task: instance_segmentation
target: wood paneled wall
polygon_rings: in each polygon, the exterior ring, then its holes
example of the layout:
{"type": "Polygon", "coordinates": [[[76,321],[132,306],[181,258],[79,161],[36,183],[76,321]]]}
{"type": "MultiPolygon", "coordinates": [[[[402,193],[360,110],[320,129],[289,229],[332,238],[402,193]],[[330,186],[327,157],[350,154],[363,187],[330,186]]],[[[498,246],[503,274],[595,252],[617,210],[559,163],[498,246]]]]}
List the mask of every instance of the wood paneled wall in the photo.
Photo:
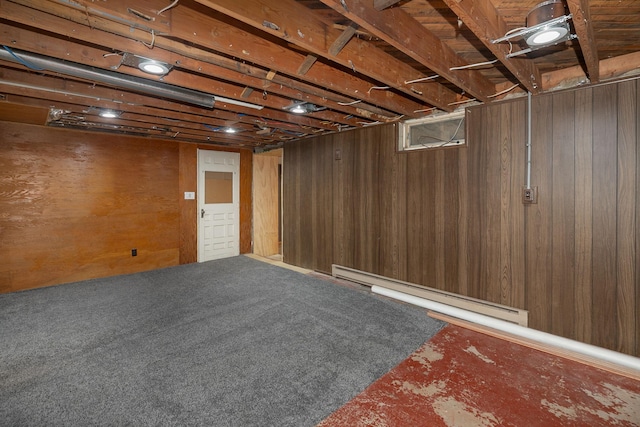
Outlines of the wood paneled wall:
{"type": "MultiPolygon", "coordinates": [[[[183,199],[183,191],[197,191],[197,146],[192,144],[85,132],[6,122],[0,122],[0,293],[108,276],[142,271],[196,261],[197,202],[183,199]],[[131,257],[132,248],[137,249],[138,255],[131,257]]],[[[241,253],[250,252],[251,228],[251,150],[239,150],[241,154],[241,238],[241,253]]]]}
{"type": "Polygon", "coordinates": [[[530,327],[637,356],[640,352],[640,187],[638,180],[640,169],[640,119],[638,80],[532,97],[532,185],[538,187],[538,204],[523,205],[522,192],[526,177],[527,99],[520,99],[470,108],[468,112],[467,147],[406,153],[395,152],[396,131],[393,125],[334,134],[286,144],[284,158],[284,259],[287,263],[327,272],[333,263],[529,310],[530,327]]]}

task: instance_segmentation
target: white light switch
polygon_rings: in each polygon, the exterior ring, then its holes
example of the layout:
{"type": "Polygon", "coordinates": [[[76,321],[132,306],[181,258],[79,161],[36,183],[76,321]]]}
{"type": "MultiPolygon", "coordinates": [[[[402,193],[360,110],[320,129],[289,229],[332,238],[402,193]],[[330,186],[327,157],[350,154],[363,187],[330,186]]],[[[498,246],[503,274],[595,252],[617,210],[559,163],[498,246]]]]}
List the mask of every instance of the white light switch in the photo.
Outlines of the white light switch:
{"type": "Polygon", "coordinates": [[[194,200],[195,198],[195,192],[184,192],[184,199],[187,200],[194,200]]]}

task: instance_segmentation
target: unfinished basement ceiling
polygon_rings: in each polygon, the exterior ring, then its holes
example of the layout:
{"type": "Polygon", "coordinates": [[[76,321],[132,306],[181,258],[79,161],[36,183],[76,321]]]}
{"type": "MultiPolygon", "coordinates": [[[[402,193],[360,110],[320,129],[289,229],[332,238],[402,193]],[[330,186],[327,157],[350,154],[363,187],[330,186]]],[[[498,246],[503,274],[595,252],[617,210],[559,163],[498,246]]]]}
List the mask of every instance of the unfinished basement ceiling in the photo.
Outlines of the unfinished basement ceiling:
{"type": "Polygon", "coordinates": [[[561,7],[569,24],[569,40],[528,52],[522,36],[498,43],[493,42],[526,26],[527,15],[534,10],[546,13],[547,3],[537,10],[540,0],[409,0],[99,0],[1,0],[0,102],[48,111],[47,125],[261,149],[275,147],[293,139],[453,111],[468,105],[586,85],[631,76],[640,73],[640,0],[607,1],[567,0],[561,7]],[[161,60],[172,69],[164,76],[148,74],[137,67],[145,59],[161,60]],[[187,92],[212,100],[213,107],[170,96],[174,91],[187,92]],[[106,119],[98,114],[106,109],[114,110],[116,117],[106,119]],[[290,111],[298,104],[304,104],[302,115],[290,111]],[[78,74],[73,69],[88,69],[92,74],[78,74]],[[104,80],[102,74],[114,75],[116,80],[104,80]]]}

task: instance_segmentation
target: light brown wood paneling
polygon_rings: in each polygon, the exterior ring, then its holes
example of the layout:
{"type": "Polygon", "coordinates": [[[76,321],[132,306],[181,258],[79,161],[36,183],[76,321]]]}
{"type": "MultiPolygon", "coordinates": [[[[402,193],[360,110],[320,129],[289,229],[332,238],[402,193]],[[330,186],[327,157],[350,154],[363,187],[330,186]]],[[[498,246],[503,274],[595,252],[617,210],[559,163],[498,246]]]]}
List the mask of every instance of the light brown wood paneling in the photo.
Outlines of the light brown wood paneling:
{"type": "Polygon", "coordinates": [[[0,167],[2,178],[0,260],[0,293],[118,274],[130,273],[175,265],[179,262],[178,147],[174,141],[151,141],[140,138],[124,137],[47,128],[37,126],[2,122],[0,126],[0,167]],[[137,256],[133,257],[130,251],[137,248],[137,256]]]}
{"type": "Polygon", "coordinates": [[[193,192],[197,194],[197,159],[197,148],[195,144],[183,144],[179,144],[179,189],[180,211],[180,264],[195,263],[197,261],[197,197],[192,200],[184,200],[184,192],[193,192]]]}
{"type": "Polygon", "coordinates": [[[281,160],[282,150],[277,150],[281,154],[275,157],[272,152],[253,155],[253,242],[253,253],[262,256],[271,256],[279,253],[279,200],[279,167],[281,160]]]}

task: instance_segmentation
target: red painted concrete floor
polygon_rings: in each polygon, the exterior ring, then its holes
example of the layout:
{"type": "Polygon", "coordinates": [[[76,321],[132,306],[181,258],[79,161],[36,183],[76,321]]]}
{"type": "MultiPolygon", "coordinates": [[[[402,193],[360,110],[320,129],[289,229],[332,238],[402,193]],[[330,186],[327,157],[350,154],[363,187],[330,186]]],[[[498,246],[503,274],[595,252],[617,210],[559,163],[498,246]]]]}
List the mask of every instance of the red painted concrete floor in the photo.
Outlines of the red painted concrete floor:
{"type": "Polygon", "coordinates": [[[386,427],[451,426],[528,426],[640,426],[640,382],[483,334],[449,324],[408,358],[322,422],[317,427],[356,426],[386,427]]]}

